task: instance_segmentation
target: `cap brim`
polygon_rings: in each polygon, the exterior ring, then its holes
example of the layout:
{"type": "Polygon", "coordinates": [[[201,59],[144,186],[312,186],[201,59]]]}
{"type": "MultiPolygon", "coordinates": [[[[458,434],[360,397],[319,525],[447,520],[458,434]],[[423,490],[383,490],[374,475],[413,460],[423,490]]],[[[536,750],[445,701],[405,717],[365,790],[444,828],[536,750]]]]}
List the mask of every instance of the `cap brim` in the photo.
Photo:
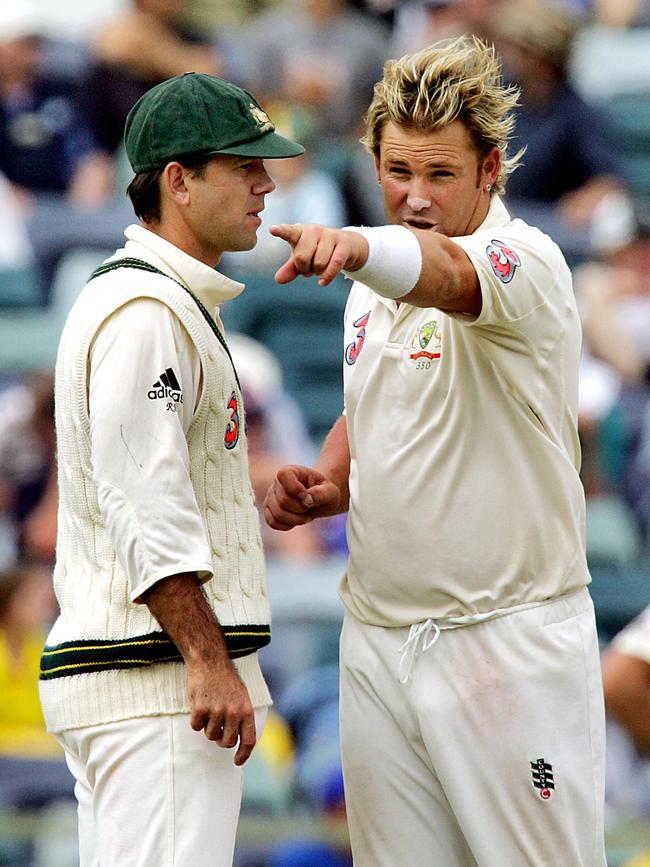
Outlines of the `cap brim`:
{"type": "Polygon", "coordinates": [[[250,141],[220,149],[214,153],[261,158],[286,158],[299,156],[305,153],[305,147],[274,132],[269,133],[250,141]]]}

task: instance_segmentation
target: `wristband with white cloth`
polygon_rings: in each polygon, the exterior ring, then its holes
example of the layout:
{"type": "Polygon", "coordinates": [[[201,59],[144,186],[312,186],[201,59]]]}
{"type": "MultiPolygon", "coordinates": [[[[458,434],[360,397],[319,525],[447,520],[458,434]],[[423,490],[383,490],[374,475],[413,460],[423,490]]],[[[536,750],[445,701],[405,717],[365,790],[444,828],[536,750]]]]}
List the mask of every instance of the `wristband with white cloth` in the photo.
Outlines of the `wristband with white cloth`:
{"type": "Polygon", "coordinates": [[[362,267],[353,271],[343,270],[346,276],[365,285],[376,293],[386,298],[396,300],[408,294],[416,285],[422,269],[422,254],[419,242],[413,232],[403,226],[391,225],[379,227],[344,227],[344,231],[357,232],[367,239],[369,250],[368,259],[362,267]]]}

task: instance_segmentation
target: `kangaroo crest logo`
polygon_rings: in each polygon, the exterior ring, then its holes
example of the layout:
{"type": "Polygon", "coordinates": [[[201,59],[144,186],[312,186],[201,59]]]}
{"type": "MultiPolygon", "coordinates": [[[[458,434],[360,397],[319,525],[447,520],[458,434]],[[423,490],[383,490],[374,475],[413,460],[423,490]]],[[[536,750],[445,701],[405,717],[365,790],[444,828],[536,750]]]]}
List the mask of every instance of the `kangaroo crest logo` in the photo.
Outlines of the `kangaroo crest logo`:
{"type": "Polygon", "coordinates": [[[517,267],[521,265],[521,260],[516,252],[499,240],[493,239],[485,250],[493,270],[502,283],[509,283],[513,278],[517,267]]]}
{"type": "Polygon", "coordinates": [[[421,326],[418,335],[418,341],[421,348],[425,350],[434,334],[437,323],[434,321],[430,321],[421,326]]]}
{"type": "Polygon", "coordinates": [[[261,129],[260,131],[273,131],[275,128],[269,117],[262,109],[251,102],[249,105],[249,109],[250,113],[261,129]]]}
{"type": "MultiPolygon", "coordinates": [[[[408,348],[413,351],[408,355],[411,360],[418,361],[422,359],[426,359],[430,361],[441,357],[441,341],[442,337],[438,321],[436,320],[431,320],[419,326],[418,330],[412,337],[408,348]]],[[[422,365],[418,364],[418,368],[422,370],[422,365]]],[[[426,365],[425,369],[429,369],[430,365],[426,365]]]]}

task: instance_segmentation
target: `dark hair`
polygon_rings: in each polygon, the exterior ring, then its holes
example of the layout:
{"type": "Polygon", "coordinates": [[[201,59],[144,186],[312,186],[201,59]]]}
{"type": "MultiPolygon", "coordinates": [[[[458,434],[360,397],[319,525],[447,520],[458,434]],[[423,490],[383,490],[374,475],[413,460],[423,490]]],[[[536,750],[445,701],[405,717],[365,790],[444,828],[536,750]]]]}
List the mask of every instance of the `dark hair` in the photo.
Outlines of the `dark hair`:
{"type": "MultiPolygon", "coordinates": [[[[160,218],[160,190],[159,181],[162,175],[163,167],[152,171],[136,174],[127,187],[127,194],[131,200],[136,216],[144,222],[158,222],[160,218]]],[[[192,176],[200,178],[204,175],[207,164],[213,159],[214,155],[198,154],[181,155],[167,162],[179,162],[184,168],[191,170],[192,176]]]]}

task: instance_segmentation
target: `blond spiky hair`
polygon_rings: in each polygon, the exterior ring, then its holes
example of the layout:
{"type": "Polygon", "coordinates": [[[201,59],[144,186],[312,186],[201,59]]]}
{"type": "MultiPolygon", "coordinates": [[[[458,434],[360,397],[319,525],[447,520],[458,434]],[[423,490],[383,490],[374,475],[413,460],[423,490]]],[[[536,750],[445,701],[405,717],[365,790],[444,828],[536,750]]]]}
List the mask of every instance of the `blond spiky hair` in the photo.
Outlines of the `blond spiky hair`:
{"type": "Polygon", "coordinates": [[[378,157],[382,128],[389,122],[424,130],[436,130],[458,119],[464,121],[480,157],[485,156],[495,145],[501,151],[502,159],[493,188],[493,193],[503,193],[507,177],[516,167],[524,151],[507,159],[507,147],[515,122],[513,111],[518,102],[519,88],[503,85],[500,63],[494,48],[473,35],[464,35],[453,39],[442,40],[420,51],[385,63],[384,76],[375,86],[373,99],[366,116],[367,133],[361,140],[369,152],[378,157]]]}

